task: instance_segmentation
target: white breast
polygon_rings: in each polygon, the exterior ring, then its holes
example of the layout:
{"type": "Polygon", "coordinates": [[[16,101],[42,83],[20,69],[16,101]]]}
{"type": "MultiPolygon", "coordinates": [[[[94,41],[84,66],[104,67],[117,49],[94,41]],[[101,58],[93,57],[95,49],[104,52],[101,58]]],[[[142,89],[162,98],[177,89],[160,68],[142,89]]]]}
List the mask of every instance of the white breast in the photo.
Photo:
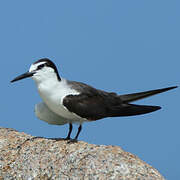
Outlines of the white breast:
{"type": "Polygon", "coordinates": [[[63,105],[63,98],[68,95],[72,94],[73,95],[77,95],[80,93],[68,86],[68,85],[65,79],[63,79],[59,82],[60,81],[56,82],[50,80],[42,83],[38,84],[38,90],[41,97],[50,110],[66,119],[68,119],[71,121],[81,121],[82,118],[75,114],[68,111],[63,105]]]}

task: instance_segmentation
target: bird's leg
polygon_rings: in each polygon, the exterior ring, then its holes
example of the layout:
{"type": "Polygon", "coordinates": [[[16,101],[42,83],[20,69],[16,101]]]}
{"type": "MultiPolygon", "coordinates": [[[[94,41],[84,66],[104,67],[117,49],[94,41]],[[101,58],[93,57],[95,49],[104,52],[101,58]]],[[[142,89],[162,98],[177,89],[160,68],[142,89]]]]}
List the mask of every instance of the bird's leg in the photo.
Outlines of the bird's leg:
{"type": "Polygon", "coordinates": [[[82,125],[80,125],[78,129],[78,131],[74,139],[70,139],[68,143],[73,143],[77,142],[77,140],[81,130],[82,130],[82,125]]]}
{"type": "Polygon", "coordinates": [[[71,123],[69,123],[69,129],[68,136],[64,139],[68,140],[72,139],[70,137],[72,130],[73,127],[71,123]]]}
{"type": "Polygon", "coordinates": [[[78,129],[78,131],[74,139],[77,140],[80,133],[82,129],[82,126],[81,123],[78,129]]]}

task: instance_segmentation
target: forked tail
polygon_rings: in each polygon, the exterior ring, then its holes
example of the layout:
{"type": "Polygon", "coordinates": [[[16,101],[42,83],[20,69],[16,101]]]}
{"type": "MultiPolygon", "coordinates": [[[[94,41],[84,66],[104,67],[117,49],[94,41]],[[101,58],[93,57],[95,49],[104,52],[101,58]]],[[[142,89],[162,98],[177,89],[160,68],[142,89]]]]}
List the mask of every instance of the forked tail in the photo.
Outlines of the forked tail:
{"type": "Polygon", "coordinates": [[[136,93],[121,95],[119,96],[120,98],[123,102],[123,103],[127,103],[142,99],[150,96],[158,94],[163,92],[168,91],[172,89],[177,88],[177,86],[173,86],[171,87],[165,88],[153,90],[147,91],[136,93]]]}
{"type": "Polygon", "coordinates": [[[122,102],[121,106],[115,106],[110,109],[110,115],[111,117],[120,116],[128,116],[139,115],[148,113],[161,109],[161,107],[159,106],[140,105],[130,104],[128,103],[138,100],[154,95],[167,91],[172,89],[177,88],[177,86],[173,86],[171,87],[165,88],[153,90],[142,92],[129,94],[121,95],[119,96],[122,102]]]}

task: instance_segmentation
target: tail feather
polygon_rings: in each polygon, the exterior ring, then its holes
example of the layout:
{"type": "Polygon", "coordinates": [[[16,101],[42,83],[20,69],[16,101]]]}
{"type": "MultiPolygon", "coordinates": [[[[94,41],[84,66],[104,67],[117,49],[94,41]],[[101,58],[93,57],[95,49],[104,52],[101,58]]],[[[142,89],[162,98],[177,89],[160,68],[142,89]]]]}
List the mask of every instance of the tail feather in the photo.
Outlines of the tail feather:
{"type": "Polygon", "coordinates": [[[116,108],[111,110],[110,115],[110,117],[125,116],[131,116],[144,114],[156,111],[157,110],[161,109],[161,107],[160,106],[156,106],[140,105],[128,104],[124,104],[123,106],[119,108],[117,106],[116,108]]]}
{"type": "Polygon", "coordinates": [[[177,86],[173,86],[171,87],[165,88],[153,90],[143,92],[130,94],[121,95],[119,96],[120,98],[123,102],[123,103],[127,103],[142,99],[150,96],[164,92],[172,89],[177,88],[177,86]]]}

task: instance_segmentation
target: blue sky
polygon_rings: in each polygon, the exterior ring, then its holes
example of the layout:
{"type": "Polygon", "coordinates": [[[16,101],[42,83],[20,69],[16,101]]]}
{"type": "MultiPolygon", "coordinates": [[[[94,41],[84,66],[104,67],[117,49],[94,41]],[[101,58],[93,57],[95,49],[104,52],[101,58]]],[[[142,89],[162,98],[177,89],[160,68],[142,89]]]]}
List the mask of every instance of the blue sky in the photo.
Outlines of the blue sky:
{"type": "MultiPolygon", "coordinates": [[[[88,1],[79,0],[73,1],[62,1],[56,0],[50,1],[40,0],[22,1],[24,0],[8,1],[0,1],[0,45],[1,55],[0,65],[1,69],[0,73],[1,81],[1,117],[0,126],[12,128],[35,136],[54,137],[66,137],[68,130],[68,126],[55,126],[49,125],[37,119],[34,114],[34,105],[41,101],[33,81],[28,79],[12,84],[9,82],[16,76],[27,71],[31,63],[40,58],[47,57],[53,60],[58,67],[60,75],[68,79],[79,81],[90,84],[94,87],[108,91],[113,91],[120,94],[136,92],[171,86],[179,85],[180,63],[180,20],[180,2],[175,0],[153,0],[149,1],[139,0],[120,1],[120,0],[108,1],[110,0],[88,1]]],[[[150,114],[133,117],[110,118],[90,123],[84,124],[79,139],[94,144],[101,144],[121,146],[124,150],[132,153],[159,170],[167,179],[180,179],[179,168],[179,161],[180,143],[179,139],[180,133],[179,109],[180,93],[179,88],[165,93],[136,102],[139,104],[156,105],[162,106],[162,110],[150,114]]],[[[77,126],[75,126],[73,134],[77,132],[77,126]]]]}

